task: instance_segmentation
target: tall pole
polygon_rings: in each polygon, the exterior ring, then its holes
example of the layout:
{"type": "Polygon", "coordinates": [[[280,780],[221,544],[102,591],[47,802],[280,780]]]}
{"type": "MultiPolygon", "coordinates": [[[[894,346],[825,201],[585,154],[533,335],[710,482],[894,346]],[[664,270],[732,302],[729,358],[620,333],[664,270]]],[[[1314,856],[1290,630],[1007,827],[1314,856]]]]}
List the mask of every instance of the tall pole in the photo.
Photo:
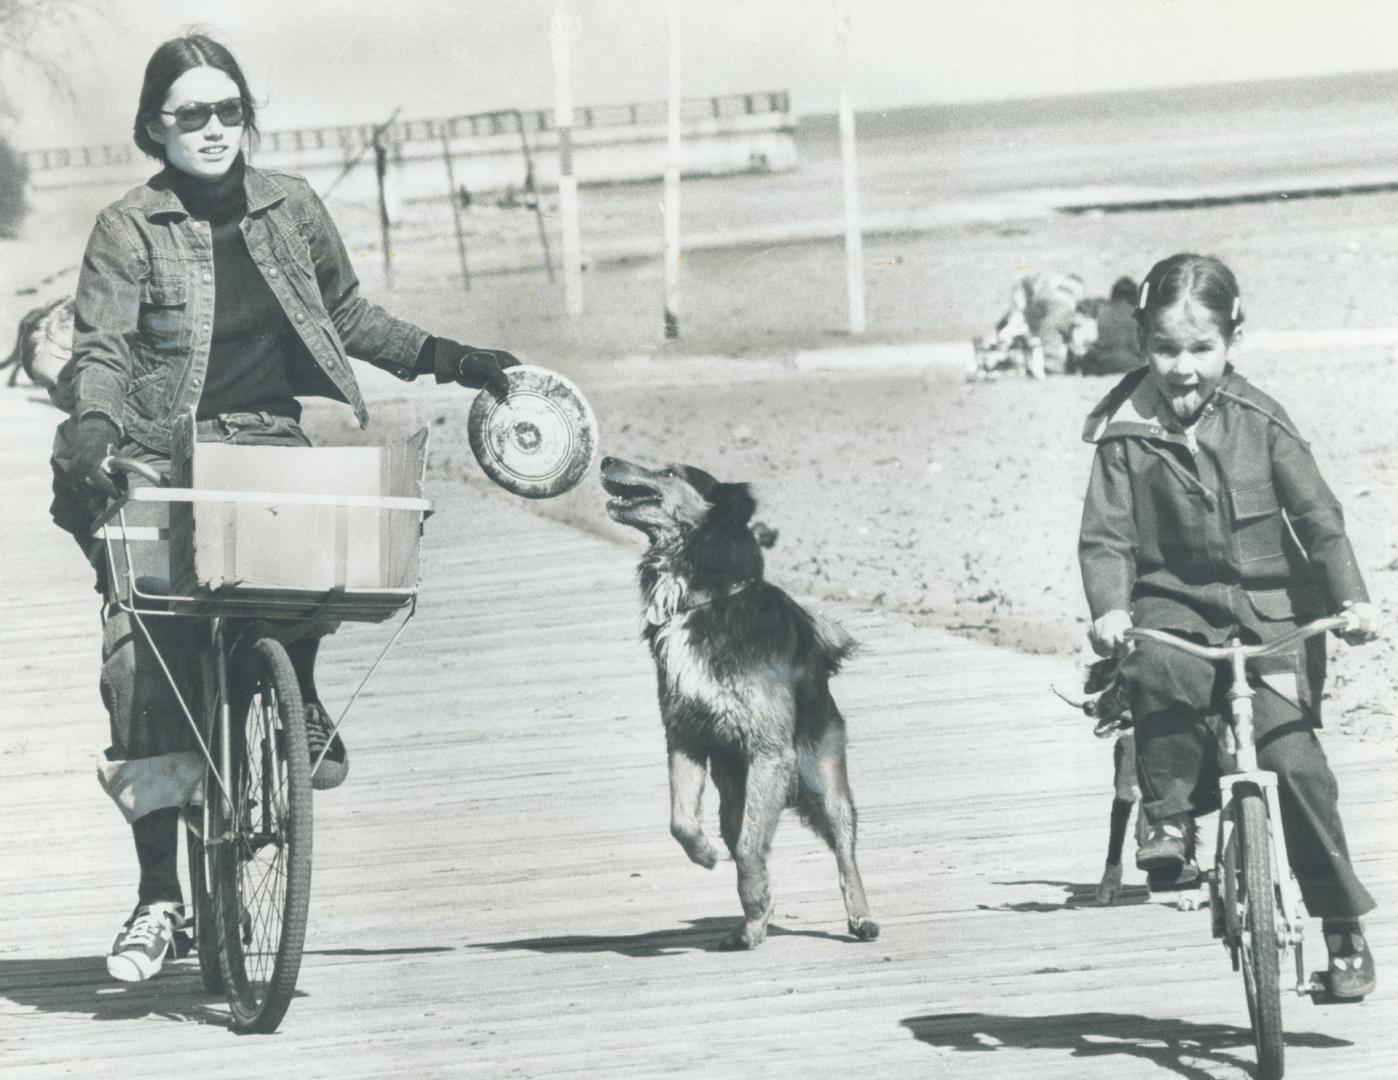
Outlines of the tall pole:
{"type": "Polygon", "coordinates": [[[840,57],[839,122],[844,195],[846,270],[850,335],[859,335],[865,331],[865,315],[862,240],[858,194],[854,116],[849,86],[850,78],[850,28],[851,20],[849,0],[836,0],[837,39],[840,57]]]}
{"type": "Polygon", "coordinates": [[[571,132],[573,123],[573,109],[571,85],[571,39],[572,23],[571,0],[555,0],[552,24],[552,47],[554,67],[555,95],[554,121],[558,142],[559,177],[558,181],[560,221],[562,232],[562,258],[566,309],[571,316],[580,315],[583,310],[581,250],[576,178],[573,173],[571,132]]]}
{"type": "Polygon", "coordinates": [[[667,123],[667,152],[664,176],[665,288],[664,332],[666,339],[679,338],[680,291],[679,286],[680,250],[681,98],[681,41],[679,0],[668,0],[669,64],[667,123]]]}

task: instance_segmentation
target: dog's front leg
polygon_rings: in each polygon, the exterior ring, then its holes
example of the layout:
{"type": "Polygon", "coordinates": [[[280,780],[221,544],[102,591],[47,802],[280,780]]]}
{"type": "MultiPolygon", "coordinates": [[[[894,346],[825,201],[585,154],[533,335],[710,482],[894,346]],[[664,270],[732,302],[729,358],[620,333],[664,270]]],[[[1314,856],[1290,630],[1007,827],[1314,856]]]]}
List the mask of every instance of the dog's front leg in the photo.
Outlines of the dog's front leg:
{"type": "Polygon", "coordinates": [[[671,796],[671,832],[693,862],[711,870],[718,862],[718,853],[703,832],[700,816],[702,795],[706,776],[706,760],[686,749],[672,746],[669,751],[669,772],[671,796]]]}
{"type": "Polygon", "coordinates": [[[780,814],[786,804],[794,768],[794,756],[758,757],[750,762],[743,797],[741,826],[734,852],[740,898],[744,911],[744,923],[729,939],[729,945],[739,948],[753,948],[763,940],[773,908],[767,869],[767,857],[780,814]]]}

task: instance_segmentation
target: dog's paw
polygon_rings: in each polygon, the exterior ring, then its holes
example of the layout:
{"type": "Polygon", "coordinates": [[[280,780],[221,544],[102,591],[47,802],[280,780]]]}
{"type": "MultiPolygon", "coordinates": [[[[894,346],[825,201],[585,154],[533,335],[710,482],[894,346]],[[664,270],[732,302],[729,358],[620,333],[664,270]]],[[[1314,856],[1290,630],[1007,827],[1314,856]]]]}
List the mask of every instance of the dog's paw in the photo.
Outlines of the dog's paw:
{"type": "Polygon", "coordinates": [[[691,861],[707,869],[713,869],[717,864],[719,857],[717,851],[701,830],[695,829],[691,831],[672,825],[671,833],[691,861]]]}
{"type": "Polygon", "coordinates": [[[714,869],[719,860],[718,851],[702,835],[697,842],[684,845],[686,853],[693,862],[707,869],[714,869]]]}
{"type": "Polygon", "coordinates": [[[1120,895],[1122,887],[1122,868],[1120,864],[1114,865],[1108,864],[1105,868],[1102,878],[1097,888],[1096,898],[1099,906],[1110,906],[1114,904],[1120,895]]]}
{"type": "Polygon", "coordinates": [[[1184,893],[1176,901],[1176,906],[1179,911],[1186,912],[1206,909],[1209,905],[1209,897],[1206,889],[1200,888],[1184,893]]]}
{"type": "Polygon", "coordinates": [[[766,930],[765,926],[755,929],[744,923],[724,940],[723,947],[730,950],[748,950],[756,947],[765,939],[766,930]]]}
{"type": "Polygon", "coordinates": [[[848,927],[851,934],[860,941],[874,941],[880,934],[880,926],[871,918],[865,916],[849,920],[848,927]]]}

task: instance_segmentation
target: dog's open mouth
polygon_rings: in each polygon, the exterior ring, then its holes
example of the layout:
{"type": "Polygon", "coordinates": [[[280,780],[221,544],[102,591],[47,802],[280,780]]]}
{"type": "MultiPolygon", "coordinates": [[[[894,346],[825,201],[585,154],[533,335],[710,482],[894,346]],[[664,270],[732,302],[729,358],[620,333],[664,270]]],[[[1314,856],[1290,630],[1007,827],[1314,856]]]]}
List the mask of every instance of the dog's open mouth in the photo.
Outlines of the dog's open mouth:
{"type": "Polygon", "coordinates": [[[611,497],[606,504],[609,514],[629,510],[648,503],[659,503],[661,499],[660,493],[653,488],[645,485],[627,484],[604,477],[603,482],[604,489],[611,497]]]}

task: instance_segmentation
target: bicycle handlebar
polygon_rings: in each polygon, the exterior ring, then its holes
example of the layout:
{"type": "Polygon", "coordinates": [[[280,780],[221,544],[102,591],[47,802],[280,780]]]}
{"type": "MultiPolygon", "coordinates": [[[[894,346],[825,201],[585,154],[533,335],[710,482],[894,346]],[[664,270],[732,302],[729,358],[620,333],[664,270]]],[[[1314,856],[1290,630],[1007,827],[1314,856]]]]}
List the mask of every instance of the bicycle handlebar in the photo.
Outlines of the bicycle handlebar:
{"type": "Polygon", "coordinates": [[[138,475],[158,486],[168,486],[169,479],[147,463],[134,459],[123,457],[109,456],[102,463],[102,467],[108,471],[117,470],[138,475]]]}
{"type": "Polygon", "coordinates": [[[1352,615],[1343,614],[1313,621],[1273,641],[1256,645],[1204,646],[1172,633],[1143,627],[1132,627],[1124,631],[1124,637],[1129,640],[1153,640],[1198,657],[1212,661],[1228,660],[1237,655],[1247,658],[1271,655],[1284,651],[1293,644],[1321,633],[1353,625],[1356,620],[1352,615]]]}

